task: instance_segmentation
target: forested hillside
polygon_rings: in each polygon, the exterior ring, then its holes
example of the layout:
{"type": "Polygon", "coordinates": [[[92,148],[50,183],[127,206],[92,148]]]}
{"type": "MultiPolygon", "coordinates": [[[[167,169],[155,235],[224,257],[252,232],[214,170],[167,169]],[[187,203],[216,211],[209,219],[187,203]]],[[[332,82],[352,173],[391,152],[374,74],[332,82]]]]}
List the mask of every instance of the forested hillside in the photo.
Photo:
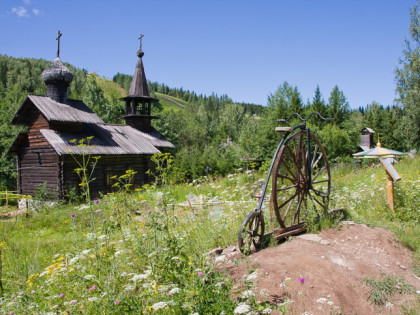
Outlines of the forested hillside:
{"type": "MultiPolygon", "coordinates": [[[[160,120],[153,120],[154,126],[176,146],[174,153],[174,178],[179,181],[206,175],[224,175],[239,168],[253,166],[270,161],[280,136],[274,132],[278,119],[287,117],[294,112],[306,116],[313,111],[317,111],[325,117],[332,117],[335,121],[327,123],[314,119],[308,123],[311,129],[315,130],[325,147],[331,161],[351,160],[351,154],[358,151],[360,130],[367,126],[375,130],[375,143],[380,138],[382,146],[397,150],[408,150],[420,147],[420,100],[419,15],[415,6],[411,15],[410,38],[407,42],[402,58],[396,72],[396,89],[398,93],[397,105],[387,106],[373,102],[369,104],[349,104],[343,91],[336,85],[327,97],[323,97],[317,85],[312,100],[304,102],[297,86],[293,86],[286,82],[281,83],[276,91],[268,95],[267,106],[234,103],[227,95],[217,95],[203,96],[182,88],[172,88],[156,82],[149,82],[149,92],[161,101],[153,106],[153,114],[160,116],[160,120]]],[[[42,71],[49,66],[50,62],[42,59],[16,58],[0,55],[0,181],[1,189],[14,189],[16,180],[14,159],[5,155],[8,149],[21,127],[11,126],[12,119],[28,93],[45,95],[46,89],[41,77],[42,71]]],[[[73,74],[74,78],[69,90],[69,98],[81,99],[107,123],[123,123],[119,118],[124,115],[124,104],[118,99],[127,93],[131,82],[131,75],[117,73],[111,81],[66,64],[73,74]]]]}

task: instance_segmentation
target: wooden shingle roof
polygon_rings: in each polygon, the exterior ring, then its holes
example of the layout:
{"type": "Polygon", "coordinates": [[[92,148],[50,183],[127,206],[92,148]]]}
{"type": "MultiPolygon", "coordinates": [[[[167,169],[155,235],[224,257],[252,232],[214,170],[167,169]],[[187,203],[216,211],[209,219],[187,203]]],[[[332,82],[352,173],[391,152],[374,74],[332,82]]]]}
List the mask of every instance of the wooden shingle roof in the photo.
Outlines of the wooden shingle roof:
{"type": "Polygon", "coordinates": [[[25,124],[26,118],[25,111],[29,105],[29,102],[36,106],[48,121],[92,123],[105,123],[96,114],[81,101],[68,99],[66,104],[57,102],[46,96],[28,95],[22,106],[20,107],[12,121],[12,124],[25,124]]]}
{"type": "Polygon", "coordinates": [[[94,155],[124,155],[155,154],[160,152],[145,135],[130,126],[124,125],[98,124],[85,124],[83,127],[83,132],[75,133],[73,132],[59,131],[48,129],[42,129],[41,133],[59,155],[90,153],[94,155]],[[77,147],[76,144],[69,142],[73,139],[79,140],[88,137],[93,137],[90,142],[90,150],[85,147],[77,147]]]}

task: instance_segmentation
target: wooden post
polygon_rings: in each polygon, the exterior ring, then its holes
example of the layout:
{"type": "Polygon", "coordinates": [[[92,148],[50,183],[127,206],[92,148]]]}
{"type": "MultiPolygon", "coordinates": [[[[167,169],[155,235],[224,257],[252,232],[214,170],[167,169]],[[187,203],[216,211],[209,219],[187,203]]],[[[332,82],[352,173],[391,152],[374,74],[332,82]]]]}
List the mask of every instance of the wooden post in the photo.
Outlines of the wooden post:
{"type": "Polygon", "coordinates": [[[387,191],[387,195],[388,203],[393,213],[394,211],[394,190],[393,179],[391,175],[390,175],[388,171],[386,171],[386,177],[387,191]]]}

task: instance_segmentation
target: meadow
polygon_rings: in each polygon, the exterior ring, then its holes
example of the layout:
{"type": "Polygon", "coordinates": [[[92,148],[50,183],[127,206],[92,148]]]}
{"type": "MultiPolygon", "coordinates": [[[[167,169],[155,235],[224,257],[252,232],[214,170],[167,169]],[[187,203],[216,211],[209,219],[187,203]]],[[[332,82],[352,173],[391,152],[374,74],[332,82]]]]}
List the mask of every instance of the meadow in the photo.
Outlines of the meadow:
{"type": "MultiPolygon", "coordinates": [[[[240,170],[223,178],[202,177],[189,183],[145,186],[142,190],[130,191],[127,177],[121,179],[120,191],[89,202],[41,204],[24,214],[0,221],[0,314],[126,314],[241,314],[244,309],[246,314],[263,314],[281,306],[261,304],[253,299],[234,299],[242,292],[233,293],[233,285],[226,274],[215,269],[206,253],[217,247],[224,247],[236,243],[238,231],[244,216],[255,209],[257,202],[250,196],[261,188],[265,177],[264,171],[240,170]]],[[[420,226],[418,221],[420,209],[420,155],[414,159],[404,158],[395,167],[403,179],[395,185],[395,214],[389,209],[386,199],[385,168],[374,163],[365,169],[348,164],[335,165],[332,169],[332,190],[330,208],[344,208],[346,219],[371,225],[384,227],[394,232],[402,243],[410,249],[416,262],[415,270],[420,277],[420,226]]],[[[266,226],[270,226],[269,211],[264,211],[266,226]]],[[[10,205],[7,211],[17,211],[10,205]]],[[[320,227],[311,226],[312,231],[320,227]]]]}

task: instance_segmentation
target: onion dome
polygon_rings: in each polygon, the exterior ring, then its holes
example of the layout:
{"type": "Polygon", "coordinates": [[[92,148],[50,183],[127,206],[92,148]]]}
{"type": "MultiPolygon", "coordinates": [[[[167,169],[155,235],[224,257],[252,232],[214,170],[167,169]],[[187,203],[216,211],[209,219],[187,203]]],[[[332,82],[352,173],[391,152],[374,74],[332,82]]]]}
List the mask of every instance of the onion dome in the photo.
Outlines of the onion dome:
{"type": "Polygon", "coordinates": [[[51,65],[46,69],[42,72],[42,78],[43,80],[46,84],[53,81],[60,81],[67,84],[68,85],[72,82],[73,78],[73,74],[71,72],[61,61],[59,57],[57,57],[51,65]]]}
{"type": "Polygon", "coordinates": [[[46,69],[42,73],[42,78],[46,85],[47,89],[47,96],[53,100],[59,103],[67,103],[67,89],[73,79],[73,75],[69,69],[62,63],[58,56],[51,65],[46,69]]]}

